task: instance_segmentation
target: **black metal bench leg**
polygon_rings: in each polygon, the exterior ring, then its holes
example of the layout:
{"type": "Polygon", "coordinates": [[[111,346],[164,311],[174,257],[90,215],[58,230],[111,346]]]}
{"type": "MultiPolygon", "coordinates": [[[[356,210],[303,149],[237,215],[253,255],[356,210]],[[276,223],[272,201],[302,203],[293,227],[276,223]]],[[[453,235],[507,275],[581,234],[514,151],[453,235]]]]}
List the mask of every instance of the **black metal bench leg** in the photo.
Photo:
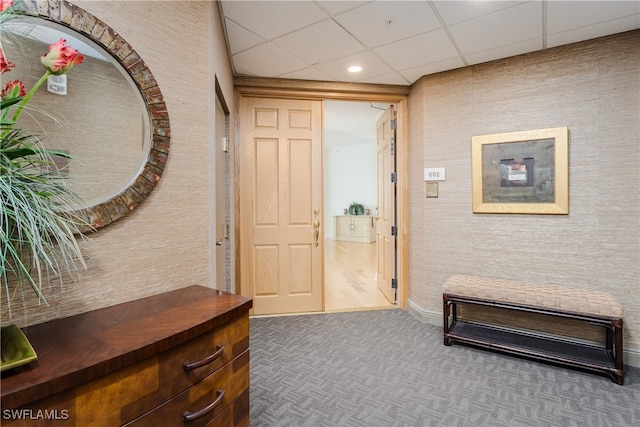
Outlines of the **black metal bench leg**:
{"type": "Polygon", "coordinates": [[[623,385],[624,381],[624,377],[623,346],[623,320],[621,319],[616,321],[612,325],[612,334],[613,346],[615,361],[615,366],[616,370],[615,375],[615,382],[620,385],[623,385]]]}
{"type": "Polygon", "coordinates": [[[451,306],[446,295],[443,295],[443,329],[444,345],[449,346],[451,345],[449,337],[450,323],[449,324],[450,308],[451,306]]]}

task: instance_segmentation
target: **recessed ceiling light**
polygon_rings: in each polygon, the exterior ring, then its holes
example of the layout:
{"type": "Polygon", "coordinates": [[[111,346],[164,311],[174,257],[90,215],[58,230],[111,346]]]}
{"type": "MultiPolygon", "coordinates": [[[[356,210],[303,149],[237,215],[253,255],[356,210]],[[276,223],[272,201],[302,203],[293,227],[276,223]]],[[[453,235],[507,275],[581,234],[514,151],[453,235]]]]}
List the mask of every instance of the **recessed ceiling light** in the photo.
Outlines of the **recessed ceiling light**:
{"type": "Polygon", "coordinates": [[[362,71],[362,67],[360,66],[350,66],[348,69],[348,71],[354,73],[362,71]]]}

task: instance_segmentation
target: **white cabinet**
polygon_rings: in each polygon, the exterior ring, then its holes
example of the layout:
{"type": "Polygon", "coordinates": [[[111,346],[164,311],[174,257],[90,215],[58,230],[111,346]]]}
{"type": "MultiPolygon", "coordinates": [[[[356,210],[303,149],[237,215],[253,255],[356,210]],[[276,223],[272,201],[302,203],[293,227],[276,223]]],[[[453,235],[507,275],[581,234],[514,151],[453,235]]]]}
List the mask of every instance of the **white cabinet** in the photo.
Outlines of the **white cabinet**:
{"type": "Polygon", "coordinates": [[[363,215],[338,215],[334,217],[334,226],[335,240],[351,241],[369,243],[375,242],[376,240],[375,222],[374,217],[363,215]]]}

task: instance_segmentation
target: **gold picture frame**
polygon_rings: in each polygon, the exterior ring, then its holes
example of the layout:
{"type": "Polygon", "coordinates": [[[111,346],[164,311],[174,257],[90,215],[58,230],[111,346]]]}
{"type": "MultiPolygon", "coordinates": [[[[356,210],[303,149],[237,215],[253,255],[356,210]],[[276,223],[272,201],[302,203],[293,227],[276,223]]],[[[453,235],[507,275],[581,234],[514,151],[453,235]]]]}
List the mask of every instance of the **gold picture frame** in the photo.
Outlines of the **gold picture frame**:
{"type": "Polygon", "coordinates": [[[472,136],[472,204],[474,213],[533,214],[568,214],[568,127],[554,128],[476,136],[472,136]]]}

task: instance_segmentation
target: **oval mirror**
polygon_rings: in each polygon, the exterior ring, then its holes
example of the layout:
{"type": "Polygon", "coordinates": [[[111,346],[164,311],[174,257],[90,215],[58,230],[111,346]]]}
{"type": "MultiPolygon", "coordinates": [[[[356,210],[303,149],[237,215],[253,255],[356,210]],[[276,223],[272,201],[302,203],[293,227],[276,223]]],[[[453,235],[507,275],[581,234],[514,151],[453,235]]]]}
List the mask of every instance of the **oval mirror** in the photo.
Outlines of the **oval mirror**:
{"type": "Polygon", "coordinates": [[[3,23],[3,50],[16,66],[12,71],[29,88],[41,77],[44,70],[40,62],[40,56],[46,53],[49,45],[62,38],[67,39],[67,44],[84,55],[85,60],[63,76],[51,76],[29,103],[32,112],[21,117],[25,126],[44,134],[43,143],[46,148],[67,152],[71,157],[54,159],[65,177],[68,185],[84,202],[85,206],[72,207],[79,212],[87,212],[89,221],[95,229],[106,226],[137,207],[149,194],[161,177],[169,153],[170,133],[168,113],[160,90],[151,72],[130,45],[111,28],[86,11],[65,1],[23,1],[19,6],[25,12],[25,16],[3,23]]]}

